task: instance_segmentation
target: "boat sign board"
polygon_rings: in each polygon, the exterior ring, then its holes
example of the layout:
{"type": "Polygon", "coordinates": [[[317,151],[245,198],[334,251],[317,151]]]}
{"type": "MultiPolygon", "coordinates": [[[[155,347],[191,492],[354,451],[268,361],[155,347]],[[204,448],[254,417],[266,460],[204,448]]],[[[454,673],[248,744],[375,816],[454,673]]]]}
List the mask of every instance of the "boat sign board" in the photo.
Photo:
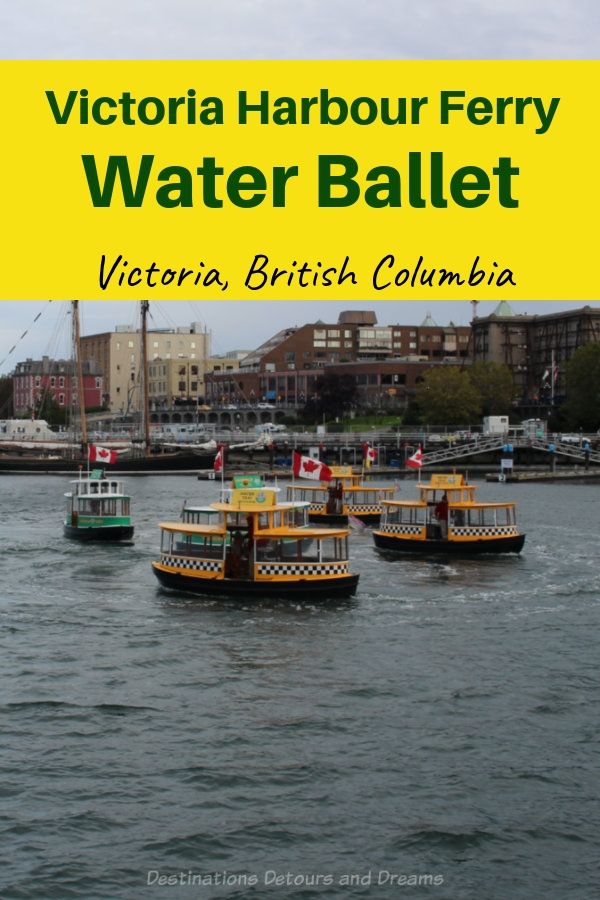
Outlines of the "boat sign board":
{"type": "Polygon", "coordinates": [[[264,509],[275,505],[275,491],[270,489],[257,490],[255,489],[241,489],[232,491],[232,501],[231,506],[251,510],[264,509]]]}

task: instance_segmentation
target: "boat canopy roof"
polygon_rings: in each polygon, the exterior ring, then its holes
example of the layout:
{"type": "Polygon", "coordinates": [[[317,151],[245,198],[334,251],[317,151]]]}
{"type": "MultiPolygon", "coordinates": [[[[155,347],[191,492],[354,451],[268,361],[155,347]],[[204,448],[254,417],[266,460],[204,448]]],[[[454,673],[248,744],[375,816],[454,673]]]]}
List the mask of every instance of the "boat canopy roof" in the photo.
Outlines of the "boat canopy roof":
{"type": "Polygon", "coordinates": [[[450,508],[473,509],[502,508],[512,508],[516,506],[515,501],[501,501],[479,502],[464,501],[462,502],[455,502],[449,501],[448,505],[450,508]]]}
{"type": "MultiPolygon", "coordinates": [[[[320,528],[294,527],[290,526],[277,528],[259,530],[254,534],[255,539],[297,538],[303,540],[307,538],[320,540],[337,537],[341,538],[348,536],[349,532],[348,528],[320,528]]],[[[192,535],[206,535],[222,536],[226,534],[228,529],[223,525],[196,524],[177,522],[161,522],[159,526],[161,530],[174,533],[182,533],[192,535]]]]}
{"type": "Polygon", "coordinates": [[[277,508],[287,510],[302,509],[307,509],[310,505],[309,501],[282,501],[278,503],[277,508]]]}
{"type": "Polygon", "coordinates": [[[216,535],[225,535],[227,531],[224,523],[215,525],[186,523],[178,522],[161,522],[159,526],[161,530],[171,532],[184,533],[194,535],[205,535],[209,534],[216,535]]]}
{"type": "MultiPolygon", "coordinates": [[[[461,501],[453,501],[449,498],[447,507],[455,509],[475,509],[498,508],[514,508],[517,504],[513,501],[493,501],[489,502],[461,501]]],[[[384,505],[389,507],[414,508],[426,508],[429,504],[423,500],[418,499],[416,500],[383,500],[384,505]]]]}
{"type": "Polygon", "coordinates": [[[349,528],[329,528],[317,527],[313,528],[301,527],[279,527],[281,528],[263,529],[259,530],[255,535],[256,539],[267,538],[274,539],[290,537],[318,539],[337,537],[347,537],[349,533],[349,528]]]}
{"type": "Polygon", "coordinates": [[[269,502],[271,498],[259,497],[239,498],[232,498],[232,502],[216,502],[211,506],[215,511],[229,513],[239,513],[258,514],[262,512],[289,511],[297,505],[293,505],[275,502],[274,498],[269,502]]]}

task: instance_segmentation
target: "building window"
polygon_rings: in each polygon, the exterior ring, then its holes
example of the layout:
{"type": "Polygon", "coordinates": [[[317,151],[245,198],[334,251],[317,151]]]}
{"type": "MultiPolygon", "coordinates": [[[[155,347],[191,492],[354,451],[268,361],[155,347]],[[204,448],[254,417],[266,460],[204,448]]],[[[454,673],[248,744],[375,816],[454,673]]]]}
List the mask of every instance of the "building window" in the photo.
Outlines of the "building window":
{"type": "Polygon", "coordinates": [[[60,393],[58,396],[58,401],[60,406],[64,406],[65,401],[65,397],[64,393],[60,393]]]}

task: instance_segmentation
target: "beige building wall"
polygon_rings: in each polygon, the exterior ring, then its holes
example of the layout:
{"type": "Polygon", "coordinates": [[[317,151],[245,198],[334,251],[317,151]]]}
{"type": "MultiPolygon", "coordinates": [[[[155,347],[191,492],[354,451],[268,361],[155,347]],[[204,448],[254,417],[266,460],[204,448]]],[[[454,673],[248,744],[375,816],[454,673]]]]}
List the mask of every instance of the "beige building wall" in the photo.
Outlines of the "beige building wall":
{"type": "MultiPolygon", "coordinates": [[[[105,380],[105,398],[111,412],[127,414],[139,410],[141,405],[140,384],[141,332],[124,329],[118,329],[113,332],[83,337],[81,342],[83,359],[96,359],[103,369],[105,380]]],[[[149,331],[147,335],[147,356],[150,368],[154,360],[163,360],[169,364],[170,372],[168,381],[169,389],[179,384],[177,361],[198,367],[203,371],[206,358],[210,356],[210,333],[202,329],[201,323],[193,323],[189,327],[163,331],[149,331]]],[[[186,376],[186,384],[192,384],[191,370],[186,376]]],[[[170,397],[180,396],[179,391],[171,391],[170,397]]]]}
{"type": "Polygon", "coordinates": [[[156,359],[149,362],[149,395],[150,403],[156,406],[170,405],[175,400],[205,401],[205,373],[210,372],[238,371],[239,367],[239,360],[219,358],[189,359],[179,357],[175,359],[156,359]]]}

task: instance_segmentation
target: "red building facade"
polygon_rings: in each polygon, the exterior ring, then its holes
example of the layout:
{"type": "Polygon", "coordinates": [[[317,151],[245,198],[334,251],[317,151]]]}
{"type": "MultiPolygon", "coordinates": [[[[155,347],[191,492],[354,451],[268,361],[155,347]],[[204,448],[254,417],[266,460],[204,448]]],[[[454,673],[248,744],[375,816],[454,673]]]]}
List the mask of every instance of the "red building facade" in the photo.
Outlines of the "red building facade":
{"type": "MultiPolygon", "coordinates": [[[[76,376],[73,362],[66,360],[53,360],[44,356],[41,360],[28,360],[18,363],[12,375],[14,412],[17,416],[29,413],[35,413],[46,399],[53,399],[60,408],[68,408],[72,405],[78,405],[79,401],[76,376]]],[[[84,400],[86,409],[101,408],[103,400],[103,379],[101,371],[95,363],[86,361],[83,366],[84,400]]]]}

